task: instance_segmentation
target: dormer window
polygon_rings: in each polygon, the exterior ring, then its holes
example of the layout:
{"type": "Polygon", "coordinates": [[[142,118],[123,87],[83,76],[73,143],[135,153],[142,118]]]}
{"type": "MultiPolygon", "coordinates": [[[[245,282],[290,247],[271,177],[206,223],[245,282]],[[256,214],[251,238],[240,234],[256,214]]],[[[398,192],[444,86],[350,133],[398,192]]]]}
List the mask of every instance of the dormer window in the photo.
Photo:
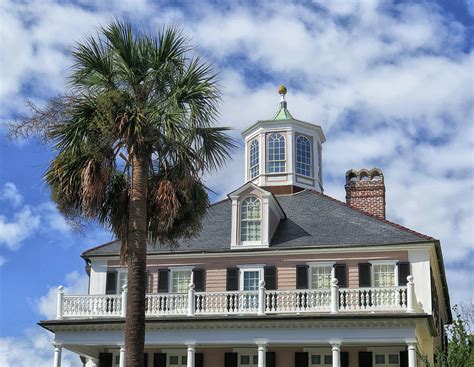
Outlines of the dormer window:
{"type": "Polygon", "coordinates": [[[311,147],[311,143],[309,139],[302,135],[297,137],[296,142],[296,173],[304,176],[311,177],[312,166],[311,147]]]}
{"type": "Polygon", "coordinates": [[[250,150],[249,154],[250,158],[249,163],[250,179],[252,179],[258,176],[259,172],[259,143],[257,139],[255,139],[251,142],[250,146],[250,150]]]}
{"type": "Polygon", "coordinates": [[[284,136],[278,133],[272,133],[268,139],[268,173],[274,173],[285,172],[286,170],[285,142],[284,136]]]}
{"type": "Polygon", "coordinates": [[[256,242],[261,240],[261,204],[260,200],[256,197],[249,197],[242,201],[241,208],[241,223],[240,238],[241,242],[256,242]]]}

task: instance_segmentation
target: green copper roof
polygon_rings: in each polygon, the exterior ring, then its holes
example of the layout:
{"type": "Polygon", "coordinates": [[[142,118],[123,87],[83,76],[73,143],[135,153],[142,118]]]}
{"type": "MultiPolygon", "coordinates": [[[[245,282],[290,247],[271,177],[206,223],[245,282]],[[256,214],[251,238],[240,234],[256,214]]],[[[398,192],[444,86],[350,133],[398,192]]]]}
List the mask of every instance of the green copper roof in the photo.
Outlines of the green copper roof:
{"type": "Polygon", "coordinates": [[[287,108],[287,102],[283,100],[280,104],[280,108],[276,115],[273,118],[273,120],[282,120],[293,119],[293,117],[290,113],[287,108]]]}

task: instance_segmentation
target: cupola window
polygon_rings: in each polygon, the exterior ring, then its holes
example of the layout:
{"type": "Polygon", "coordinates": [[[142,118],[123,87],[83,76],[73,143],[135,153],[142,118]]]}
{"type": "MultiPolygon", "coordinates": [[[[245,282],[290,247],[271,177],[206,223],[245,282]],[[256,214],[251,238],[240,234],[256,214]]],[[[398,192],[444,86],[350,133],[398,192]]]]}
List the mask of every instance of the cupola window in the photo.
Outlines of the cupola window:
{"type": "Polygon", "coordinates": [[[307,137],[303,136],[298,136],[296,140],[296,173],[304,176],[311,177],[311,143],[307,137]]]}
{"type": "Polygon", "coordinates": [[[255,197],[249,197],[242,201],[241,208],[241,238],[241,242],[251,242],[260,241],[261,237],[261,203],[259,199],[255,197]]]}
{"type": "Polygon", "coordinates": [[[255,139],[251,142],[250,147],[250,158],[249,163],[250,179],[252,179],[259,175],[259,143],[257,139],[255,139]]]}
{"type": "Polygon", "coordinates": [[[268,143],[269,147],[268,153],[269,151],[268,162],[268,172],[273,173],[286,172],[285,149],[285,138],[280,133],[274,133],[269,136],[268,143]]]}

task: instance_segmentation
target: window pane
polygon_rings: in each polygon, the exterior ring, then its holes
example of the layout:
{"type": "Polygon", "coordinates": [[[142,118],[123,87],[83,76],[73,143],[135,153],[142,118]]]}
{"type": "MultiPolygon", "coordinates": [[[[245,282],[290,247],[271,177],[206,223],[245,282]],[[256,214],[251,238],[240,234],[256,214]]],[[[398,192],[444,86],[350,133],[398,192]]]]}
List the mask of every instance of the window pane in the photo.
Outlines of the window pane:
{"type": "Polygon", "coordinates": [[[374,287],[390,287],[395,286],[395,265],[391,265],[389,264],[385,265],[374,265],[373,269],[374,273],[374,287]]]}
{"type": "Polygon", "coordinates": [[[313,364],[317,364],[317,365],[321,364],[321,356],[319,355],[312,355],[311,358],[311,363],[313,364]]]}
{"type": "Polygon", "coordinates": [[[375,359],[376,364],[385,364],[385,355],[377,355],[376,354],[375,359]]]}
{"type": "Polygon", "coordinates": [[[318,266],[314,266],[316,267],[312,267],[312,288],[315,289],[325,289],[330,288],[331,283],[332,267],[328,266],[326,267],[318,266]]]}
{"type": "Polygon", "coordinates": [[[253,140],[250,146],[249,169],[250,167],[250,178],[253,178],[257,176],[259,172],[259,147],[258,140],[254,139],[256,140],[253,140]]]}
{"type": "Polygon", "coordinates": [[[121,294],[123,289],[123,287],[127,282],[127,275],[128,275],[127,271],[120,271],[118,272],[117,293],[120,294],[121,294]]]}
{"type": "Polygon", "coordinates": [[[268,141],[268,162],[269,160],[268,170],[270,173],[279,172],[283,172],[286,170],[285,159],[286,159],[285,154],[285,138],[280,134],[276,133],[270,135],[268,141]]]}
{"type": "Polygon", "coordinates": [[[399,363],[398,359],[398,355],[396,354],[390,354],[389,357],[389,364],[397,364],[399,363]]]}
{"type": "Polygon", "coordinates": [[[179,361],[179,357],[177,356],[170,356],[170,365],[178,365],[179,361]]]}
{"type": "Polygon", "coordinates": [[[191,279],[191,273],[193,273],[189,270],[184,271],[180,270],[175,270],[173,271],[172,272],[172,292],[179,293],[184,293],[188,291],[188,287],[191,279]]]}
{"type": "Polygon", "coordinates": [[[246,355],[242,355],[240,358],[240,364],[243,365],[249,365],[250,363],[250,356],[246,355]]]}
{"type": "Polygon", "coordinates": [[[260,200],[255,197],[249,197],[242,202],[241,209],[241,241],[260,241],[261,225],[261,209],[260,200]]]}
{"type": "Polygon", "coordinates": [[[324,358],[324,362],[327,366],[327,364],[332,364],[332,355],[325,355],[324,358]]]}
{"type": "Polygon", "coordinates": [[[296,141],[296,173],[307,176],[311,177],[311,144],[309,140],[303,136],[299,136],[296,141]]]}
{"type": "Polygon", "coordinates": [[[257,365],[258,363],[258,356],[253,356],[253,364],[257,365]]]}
{"type": "Polygon", "coordinates": [[[258,290],[259,277],[260,273],[257,271],[244,271],[243,278],[244,283],[243,288],[244,291],[253,291],[258,290]]]}

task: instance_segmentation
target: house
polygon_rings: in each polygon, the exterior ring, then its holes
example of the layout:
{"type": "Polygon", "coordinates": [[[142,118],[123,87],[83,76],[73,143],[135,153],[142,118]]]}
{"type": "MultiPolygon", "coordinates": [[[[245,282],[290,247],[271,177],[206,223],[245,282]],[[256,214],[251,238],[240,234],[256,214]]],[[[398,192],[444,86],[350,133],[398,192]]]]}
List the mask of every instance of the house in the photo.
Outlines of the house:
{"type": "MultiPolygon", "coordinates": [[[[433,362],[435,349],[447,347],[443,327],[452,320],[440,241],[389,221],[385,217],[385,186],[383,172],[379,169],[349,170],[346,175],[346,204],[323,194],[322,148],[325,138],[320,126],[295,119],[289,112],[285,98],[286,88],[280,87],[281,105],[273,119],[256,122],[242,133],[245,143],[245,183],[223,200],[211,205],[198,237],[181,241],[172,249],[157,245],[149,245],[147,262],[148,290],[146,297],[146,316],[145,365],[151,367],[340,367],[388,367],[421,365],[419,355],[426,355],[433,362]]],[[[64,288],[58,288],[57,319],[41,321],[40,325],[55,334],[55,367],[60,367],[62,348],[78,353],[88,367],[124,366],[124,318],[126,314],[126,271],[119,261],[120,242],[114,241],[83,252],[90,281],[88,295],[64,294],[64,288]]]]}

